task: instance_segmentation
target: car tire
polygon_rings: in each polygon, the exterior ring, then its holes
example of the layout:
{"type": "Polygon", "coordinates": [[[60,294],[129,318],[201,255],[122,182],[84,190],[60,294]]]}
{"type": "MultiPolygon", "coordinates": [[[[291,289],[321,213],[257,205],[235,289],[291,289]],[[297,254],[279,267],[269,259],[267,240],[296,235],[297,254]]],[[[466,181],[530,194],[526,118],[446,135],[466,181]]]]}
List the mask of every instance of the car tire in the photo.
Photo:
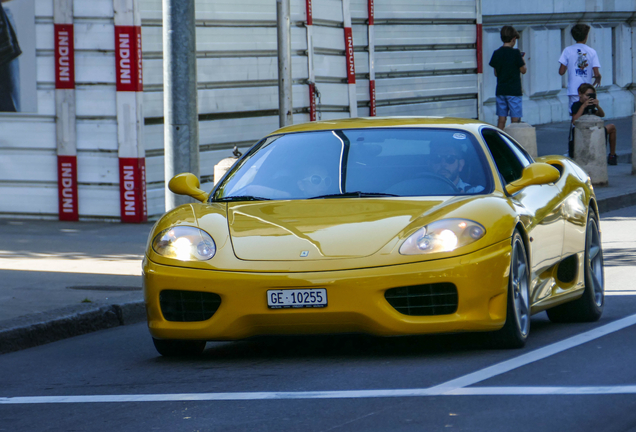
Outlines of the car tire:
{"type": "Polygon", "coordinates": [[[594,211],[590,209],[586,229],[586,233],[584,259],[584,278],[585,288],[582,296],[578,299],[555,307],[547,310],[548,317],[553,322],[561,323],[568,322],[592,322],[596,321],[601,317],[604,307],[604,280],[603,253],[598,218],[594,211]]]}
{"type": "Polygon", "coordinates": [[[154,346],[160,355],[168,357],[191,356],[197,356],[202,354],[206,345],[206,341],[176,340],[153,339],[154,346]]]}
{"type": "Polygon", "coordinates": [[[529,288],[530,282],[528,261],[525,244],[521,235],[516,229],[512,238],[511,258],[508,287],[506,321],[503,327],[499,331],[492,333],[492,340],[497,348],[521,348],[525,346],[530,330],[530,297],[529,288]]]}

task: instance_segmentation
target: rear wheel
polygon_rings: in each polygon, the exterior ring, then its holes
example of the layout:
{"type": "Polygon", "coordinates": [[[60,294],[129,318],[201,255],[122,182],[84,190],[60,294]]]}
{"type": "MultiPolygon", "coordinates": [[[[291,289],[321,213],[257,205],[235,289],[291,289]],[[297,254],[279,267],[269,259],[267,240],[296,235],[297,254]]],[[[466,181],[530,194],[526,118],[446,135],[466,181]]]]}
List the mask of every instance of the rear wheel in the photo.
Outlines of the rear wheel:
{"type": "Polygon", "coordinates": [[[512,245],[508,292],[506,321],[503,328],[493,334],[493,338],[496,345],[503,348],[520,348],[524,346],[527,340],[530,329],[530,307],[529,284],[529,273],[528,262],[525,245],[519,232],[515,231],[512,240],[512,245]]]}
{"type": "Polygon", "coordinates": [[[206,345],[206,341],[176,340],[166,340],[153,338],[153,342],[156,349],[162,356],[172,357],[183,356],[196,356],[201,355],[204,350],[206,345]]]}
{"type": "Polygon", "coordinates": [[[603,254],[598,219],[594,211],[590,209],[587,223],[586,234],[584,260],[584,273],[585,289],[583,295],[578,299],[547,310],[548,317],[553,322],[592,322],[596,321],[601,317],[604,307],[604,279],[603,254]]]}

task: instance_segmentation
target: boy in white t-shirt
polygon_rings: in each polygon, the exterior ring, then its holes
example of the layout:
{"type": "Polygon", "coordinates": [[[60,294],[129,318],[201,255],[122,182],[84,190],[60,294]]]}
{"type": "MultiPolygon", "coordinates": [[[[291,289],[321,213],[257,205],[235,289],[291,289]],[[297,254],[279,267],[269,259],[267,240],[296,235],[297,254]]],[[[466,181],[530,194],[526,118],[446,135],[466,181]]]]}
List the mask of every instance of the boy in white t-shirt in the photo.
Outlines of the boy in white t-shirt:
{"type": "Polygon", "coordinates": [[[587,40],[591,26],[584,24],[578,24],[572,27],[571,34],[576,43],[565,48],[559,60],[560,65],[559,74],[563,75],[568,71],[568,92],[570,113],[573,103],[579,101],[578,89],[580,85],[585,83],[592,84],[596,87],[601,83],[600,64],[596,51],[592,48],[586,45],[587,40]]]}

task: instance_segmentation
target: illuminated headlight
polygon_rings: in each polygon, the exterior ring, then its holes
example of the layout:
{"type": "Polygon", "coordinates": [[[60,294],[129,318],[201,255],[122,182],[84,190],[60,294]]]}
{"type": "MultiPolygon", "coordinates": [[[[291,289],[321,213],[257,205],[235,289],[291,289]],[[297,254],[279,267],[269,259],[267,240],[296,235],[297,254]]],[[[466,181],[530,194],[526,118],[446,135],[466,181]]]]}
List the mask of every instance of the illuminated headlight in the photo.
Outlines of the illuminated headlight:
{"type": "Polygon", "coordinates": [[[194,227],[180,226],[164,230],[155,237],[152,244],[153,250],[160,255],[169,258],[173,258],[182,261],[202,261],[211,259],[216,254],[216,248],[215,243],[211,236],[203,230],[194,227]]]}
{"type": "Polygon", "coordinates": [[[486,232],[485,228],[481,225],[471,220],[457,219],[447,219],[434,222],[420,229],[406,239],[399,250],[400,254],[407,255],[425,254],[443,252],[449,252],[467,245],[483,237],[486,232]]]}

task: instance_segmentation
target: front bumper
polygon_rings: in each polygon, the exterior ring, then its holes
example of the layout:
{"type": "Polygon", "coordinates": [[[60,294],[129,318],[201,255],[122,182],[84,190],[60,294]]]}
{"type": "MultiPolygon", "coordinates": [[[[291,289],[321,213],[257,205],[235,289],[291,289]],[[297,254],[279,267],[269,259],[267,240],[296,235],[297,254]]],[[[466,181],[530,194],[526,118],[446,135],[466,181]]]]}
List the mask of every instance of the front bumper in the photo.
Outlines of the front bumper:
{"type": "Polygon", "coordinates": [[[259,335],[290,334],[363,333],[383,336],[468,331],[490,331],[500,329],[505,321],[508,278],[511,246],[507,240],[470,254],[458,257],[401,265],[341,271],[294,273],[261,273],[203,270],[166,266],[144,259],[144,294],[150,332],[153,337],[160,339],[234,340],[259,335]],[[430,316],[410,316],[399,313],[385,300],[384,293],[389,288],[441,282],[455,283],[458,293],[458,308],[454,314],[430,316]],[[162,315],[159,300],[160,291],[168,289],[213,292],[221,296],[221,305],[214,315],[206,321],[188,322],[166,321],[162,315]],[[267,289],[288,289],[293,288],[327,288],[328,306],[324,308],[268,309],[266,294],[267,289]]]}

